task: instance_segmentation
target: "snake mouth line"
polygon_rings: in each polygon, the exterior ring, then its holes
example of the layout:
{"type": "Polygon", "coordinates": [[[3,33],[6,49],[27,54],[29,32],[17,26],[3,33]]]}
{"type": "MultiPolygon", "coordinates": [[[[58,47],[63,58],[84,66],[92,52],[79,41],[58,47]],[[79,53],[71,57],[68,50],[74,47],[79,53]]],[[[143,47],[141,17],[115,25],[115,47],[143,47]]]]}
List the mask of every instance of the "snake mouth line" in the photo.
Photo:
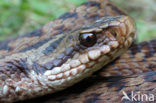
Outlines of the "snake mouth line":
{"type": "MultiPolygon", "coordinates": [[[[52,70],[50,70],[46,71],[44,75],[47,76],[48,80],[51,81],[59,80],[78,75],[83,72],[90,70],[88,69],[93,69],[94,72],[94,68],[96,68],[98,67],[94,64],[100,64],[100,63],[102,64],[98,66],[104,65],[106,61],[114,60],[112,59],[116,57],[113,57],[113,54],[116,54],[118,52],[122,52],[122,50],[120,51],[119,45],[117,41],[110,41],[108,44],[110,45],[104,45],[98,49],[93,50],[87,53],[88,54],[84,54],[80,56],[79,55],[79,60],[73,60],[69,62],[68,61],[60,67],[56,67],[52,70]],[[110,52],[111,51],[113,52],[110,52]]],[[[127,41],[132,39],[130,36],[127,40],[127,41]]],[[[96,72],[96,69],[95,70],[96,72]]]]}

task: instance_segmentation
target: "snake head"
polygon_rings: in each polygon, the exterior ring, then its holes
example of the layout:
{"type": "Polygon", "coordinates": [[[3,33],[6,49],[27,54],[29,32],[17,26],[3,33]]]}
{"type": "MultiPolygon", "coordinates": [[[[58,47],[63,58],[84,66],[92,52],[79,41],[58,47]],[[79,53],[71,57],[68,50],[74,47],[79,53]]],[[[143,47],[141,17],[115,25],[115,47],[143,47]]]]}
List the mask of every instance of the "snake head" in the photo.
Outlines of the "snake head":
{"type": "Polygon", "coordinates": [[[62,41],[63,42],[58,45],[58,48],[62,49],[60,53],[57,50],[57,55],[56,60],[47,64],[58,64],[60,65],[55,65],[51,70],[47,70],[44,74],[44,75],[47,81],[48,86],[51,86],[56,91],[63,89],[77,82],[86,77],[87,77],[107,64],[116,58],[120,55],[125,52],[132,43],[135,37],[135,25],[133,21],[130,17],[126,16],[116,16],[114,17],[110,16],[108,17],[104,17],[98,20],[92,24],[84,26],[72,32],[67,34],[62,41]],[[59,60],[62,61],[58,63],[59,60]]]}

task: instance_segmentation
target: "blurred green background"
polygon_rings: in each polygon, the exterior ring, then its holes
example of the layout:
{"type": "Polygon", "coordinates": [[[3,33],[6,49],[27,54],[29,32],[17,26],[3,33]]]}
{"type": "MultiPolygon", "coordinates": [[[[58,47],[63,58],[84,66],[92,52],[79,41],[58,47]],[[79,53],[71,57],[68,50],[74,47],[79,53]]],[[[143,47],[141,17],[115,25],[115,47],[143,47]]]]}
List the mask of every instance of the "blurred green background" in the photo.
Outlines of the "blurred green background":
{"type": "MultiPolygon", "coordinates": [[[[11,37],[24,34],[40,27],[47,23],[47,22],[57,18],[62,14],[73,8],[74,8],[88,0],[1,0],[0,3],[0,40],[4,40],[11,37]]],[[[114,0],[117,5],[118,5],[134,18],[136,22],[137,26],[137,33],[138,35],[137,42],[139,42],[156,38],[156,0],[114,0]]]]}

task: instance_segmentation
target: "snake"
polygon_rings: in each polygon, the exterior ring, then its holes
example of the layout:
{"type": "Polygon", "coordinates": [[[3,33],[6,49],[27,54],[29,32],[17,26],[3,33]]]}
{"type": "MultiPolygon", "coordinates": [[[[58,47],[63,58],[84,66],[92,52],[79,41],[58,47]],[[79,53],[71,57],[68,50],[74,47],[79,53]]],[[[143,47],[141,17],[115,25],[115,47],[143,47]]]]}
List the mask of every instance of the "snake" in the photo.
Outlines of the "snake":
{"type": "Polygon", "coordinates": [[[4,41],[0,42],[0,103],[11,103],[26,100],[25,102],[44,103],[42,102],[59,103],[70,103],[74,102],[81,103],[103,103],[107,102],[111,103],[120,102],[129,102],[126,100],[121,101],[123,91],[128,93],[132,91],[140,91],[147,94],[152,93],[156,94],[156,75],[156,65],[155,61],[156,49],[156,40],[131,45],[136,37],[136,29],[134,20],[127,14],[108,0],[89,0],[89,1],[61,16],[57,19],[49,22],[42,27],[30,33],[4,41]]]}

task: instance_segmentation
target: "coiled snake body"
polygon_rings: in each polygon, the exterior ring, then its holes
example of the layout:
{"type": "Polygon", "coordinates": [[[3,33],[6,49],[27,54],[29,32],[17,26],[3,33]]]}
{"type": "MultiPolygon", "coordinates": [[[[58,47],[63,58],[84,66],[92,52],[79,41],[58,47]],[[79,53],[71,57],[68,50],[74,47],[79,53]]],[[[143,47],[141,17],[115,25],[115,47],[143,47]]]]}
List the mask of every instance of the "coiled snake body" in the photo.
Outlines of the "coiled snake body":
{"type": "MultiPolygon", "coordinates": [[[[94,0],[88,2],[64,15],[52,22],[50,22],[43,27],[29,34],[6,41],[1,42],[0,53],[0,98],[0,102],[13,102],[21,100],[24,100],[56,92],[66,88],[89,76],[93,73],[103,67],[101,71],[86,79],[76,86],[72,87],[61,93],[52,94],[52,99],[50,102],[96,102],[113,102],[121,100],[121,91],[130,92],[130,90],[136,91],[148,86],[144,92],[147,93],[154,90],[155,86],[155,65],[154,60],[156,59],[151,57],[155,55],[155,47],[156,41],[153,41],[136,45],[131,48],[127,53],[122,56],[115,62],[109,66],[102,67],[109,63],[127,50],[130,46],[135,36],[135,24],[131,18],[107,0],[94,0]],[[118,78],[113,79],[113,77],[118,76],[118,78]],[[124,76],[130,76],[125,79],[124,76]],[[146,61],[146,65],[142,63],[146,61]],[[145,74],[137,74],[145,72],[145,74]]],[[[43,103],[43,100],[39,101],[43,103]]]]}

